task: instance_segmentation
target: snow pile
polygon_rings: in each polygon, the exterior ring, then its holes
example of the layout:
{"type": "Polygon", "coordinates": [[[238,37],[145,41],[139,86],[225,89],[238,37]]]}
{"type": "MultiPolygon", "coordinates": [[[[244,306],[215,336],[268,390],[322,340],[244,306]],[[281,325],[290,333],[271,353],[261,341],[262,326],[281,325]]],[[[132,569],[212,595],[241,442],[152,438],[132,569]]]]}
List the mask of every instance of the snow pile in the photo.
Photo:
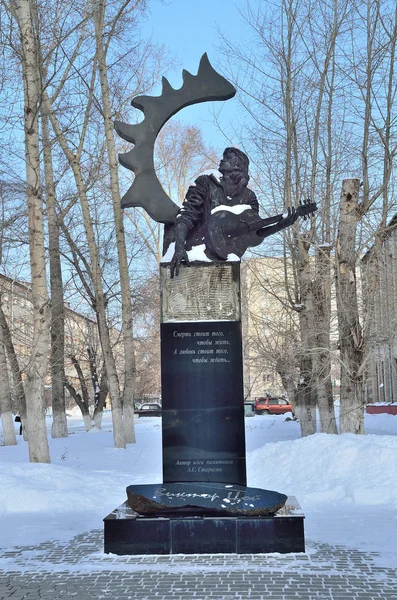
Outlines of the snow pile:
{"type": "MultiPolygon", "coordinates": [[[[213,214],[220,211],[227,211],[232,213],[236,215],[238,215],[244,212],[244,211],[252,209],[253,208],[249,205],[245,204],[239,204],[235,205],[220,205],[216,207],[211,210],[211,214],[213,214]]],[[[259,219],[259,214],[258,217],[259,219]]]]}
{"type": "MultiPolygon", "coordinates": [[[[106,506],[111,498],[111,506],[118,503],[125,494],[122,477],[116,472],[106,471],[80,472],[74,468],[50,464],[15,465],[1,462],[0,467],[0,478],[2,489],[0,504],[0,515],[6,513],[31,513],[45,511],[50,511],[54,513],[62,513],[66,509],[72,511],[94,511],[99,505],[106,506]]],[[[125,474],[126,481],[129,475],[125,474]]]]}
{"type": "MultiPolygon", "coordinates": [[[[202,245],[193,246],[191,250],[187,251],[188,258],[190,262],[198,261],[205,262],[212,262],[211,259],[206,256],[205,252],[206,248],[205,244],[200,244],[202,245]]],[[[166,252],[161,259],[162,264],[171,262],[175,252],[175,242],[171,242],[166,252]]]]}
{"type": "Polygon", "coordinates": [[[323,503],[338,505],[345,503],[353,503],[357,505],[377,505],[386,504],[397,509],[397,437],[369,435],[365,436],[356,436],[352,434],[336,435],[316,434],[309,437],[292,441],[271,443],[248,454],[248,463],[249,485],[282,491],[298,497],[301,505],[308,506],[312,504],[323,503]]]}
{"type": "MultiPolygon", "coordinates": [[[[205,244],[200,244],[202,245],[193,246],[191,250],[187,251],[188,258],[191,263],[196,261],[203,262],[212,262],[210,258],[205,254],[206,247],[205,244]]],[[[175,242],[171,242],[166,252],[160,261],[162,264],[166,263],[170,263],[174,255],[175,249],[175,242]]],[[[232,253],[227,256],[227,262],[240,262],[240,258],[236,254],[232,253]]]]}
{"type": "Polygon", "coordinates": [[[199,244],[201,245],[194,246],[190,249],[192,250],[187,251],[188,258],[190,262],[198,261],[205,262],[212,262],[211,259],[206,256],[205,252],[206,248],[206,244],[199,244]]]}
{"type": "Polygon", "coordinates": [[[171,262],[175,252],[175,242],[171,242],[168,247],[166,252],[162,257],[160,261],[160,263],[166,263],[171,262]]]}
{"type": "MultiPolygon", "coordinates": [[[[305,530],[308,538],[331,543],[349,543],[354,546],[394,554],[397,525],[397,417],[390,415],[371,415],[365,414],[366,436],[317,434],[301,439],[298,422],[284,420],[284,416],[256,416],[246,420],[247,467],[248,485],[277,491],[296,497],[305,514],[305,530]]],[[[137,443],[124,450],[114,448],[110,413],[105,413],[102,433],[86,436],[82,418],[68,417],[69,438],[49,440],[52,464],[29,464],[27,444],[18,436],[18,446],[0,446],[0,546],[33,544],[52,539],[69,539],[86,530],[103,528],[103,518],[126,499],[126,486],[135,483],[158,483],[162,481],[161,418],[153,417],[136,420],[137,443]]],[[[51,418],[47,418],[47,430],[51,431],[51,418]]]]}

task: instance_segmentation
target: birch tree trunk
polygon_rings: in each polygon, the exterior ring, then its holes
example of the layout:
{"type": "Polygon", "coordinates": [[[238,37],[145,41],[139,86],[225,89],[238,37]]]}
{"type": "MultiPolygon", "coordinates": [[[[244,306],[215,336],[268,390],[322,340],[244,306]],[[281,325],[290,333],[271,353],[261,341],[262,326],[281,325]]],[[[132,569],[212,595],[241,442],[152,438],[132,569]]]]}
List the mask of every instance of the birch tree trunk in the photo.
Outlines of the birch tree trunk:
{"type": "MultiPolygon", "coordinates": [[[[293,227],[293,245],[291,249],[296,266],[298,289],[301,307],[299,318],[301,341],[300,366],[299,380],[295,395],[295,413],[299,420],[302,438],[316,432],[316,403],[312,385],[312,371],[313,367],[311,354],[313,337],[313,302],[311,282],[312,276],[309,255],[310,239],[304,240],[298,229],[298,222],[293,227]]],[[[285,181],[285,208],[290,208],[300,200],[297,192],[300,186],[300,177],[298,143],[296,127],[297,117],[295,113],[294,47],[297,31],[297,26],[294,13],[295,9],[291,0],[287,0],[284,4],[286,16],[286,37],[283,49],[283,92],[285,112],[286,146],[285,181]]]]}
{"type": "Polygon", "coordinates": [[[356,230],[359,217],[358,199],[360,184],[359,179],[345,179],[343,183],[340,204],[340,214],[339,227],[336,248],[336,291],[340,346],[341,375],[340,398],[340,433],[350,432],[358,434],[364,433],[364,406],[365,402],[364,391],[363,370],[364,342],[359,318],[356,281],[356,230]]]}
{"type": "Polygon", "coordinates": [[[108,390],[106,372],[104,368],[102,370],[101,380],[99,383],[97,368],[97,359],[96,354],[93,348],[89,346],[88,350],[89,362],[94,395],[94,411],[92,417],[96,427],[101,430],[102,426],[102,420],[103,412],[106,402],[106,398],[108,394],[108,390]]]}
{"type": "Polygon", "coordinates": [[[110,173],[111,193],[115,223],[118,260],[119,267],[122,310],[122,324],[124,351],[124,379],[123,402],[123,414],[124,434],[127,443],[135,443],[134,414],[134,401],[136,372],[131,295],[129,279],[128,263],[124,230],[123,215],[120,204],[120,197],[118,171],[118,161],[114,139],[114,131],[111,107],[107,72],[106,51],[103,40],[106,0],[93,1],[93,13],[95,26],[97,57],[102,99],[102,108],[110,173]]]}
{"type": "Polygon", "coordinates": [[[17,443],[12,412],[12,408],[11,393],[9,384],[6,354],[3,337],[3,330],[0,326],[0,413],[2,424],[4,443],[6,445],[16,445],[17,443]]]}
{"type": "Polygon", "coordinates": [[[100,388],[98,401],[95,407],[93,416],[93,420],[97,428],[101,429],[103,410],[105,406],[106,402],[106,398],[108,393],[107,380],[106,374],[107,373],[103,372],[100,383],[99,388],[100,388]]]}
{"type": "Polygon", "coordinates": [[[111,401],[113,432],[114,442],[116,448],[125,448],[126,446],[122,417],[122,408],[118,376],[110,338],[109,330],[106,318],[105,301],[102,285],[98,248],[96,244],[94,230],[92,222],[87,198],[83,188],[80,176],[78,179],[80,186],[79,195],[87,237],[95,295],[99,334],[102,350],[104,360],[108,377],[109,392],[111,401]]]}
{"type": "Polygon", "coordinates": [[[299,420],[302,438],[316,433],[316,398],[313,386],[313,345],[315,325],[314,320],[312,277],[309,253],[310,244],[304,242],[304,240],[294,232],[297,272],[297,277],[299,289],[301,307],[299,311],[299,318],[301,345],[299,365],[300,365],[299,381],[297,387],[295,395],[295,413],[299,420]]]}
{"type": "MultiPolygon", "coordinates": [[[[79,161],[83,146],[84,133],[76,151],[70,147],[51,107],[51,103],[48,94],[44,91],[43,96],[44,110],[49,114],[52,127],[72,170],[77,189],[80,202],[90,258],[92,282],[95,296],[95,309],[97,316],[99,334],[103,357],[106,366],[111,404],[114,443],[116,448],[126,448],[122,416],[122,407],[119,382],[106,316],[105,301],[102,283],[98,249],[86,191],[79,161]]],[[[92,95],[88,104],[83,125],[83,132],[87,129],[89,114],[89,107],[92,100],[92,95]]]]}
{"type": "Polygon", "coordinates": [[[30,4],[29,0],[13,0],[11,5],[19,28],[21,43],[21,55],[25,105],[24,110],[24,125],[29,239],[33,312],[33,335],[32,354],[26,371],[25,388],[27,403],[27,431],[30,462],[50,462],[49,451],[45,420],[44,383],[47,371],[49,344],[49,301],[47,287],[44,242],[44,227],[42,193],[40,182],[40,167],[38,121],[39,104],[41,91],[39,85],[38,55],[30,4]]]}
{"type": "Polygon", "coordinates": [[[65,382],[65,386],[68,391],[80,409],[82,414],[83,419],[86,432],[90,431],[92,428],[92,420],[89,412],[89,408],[88,404],[75,389],[66,379],[65,382]]]}
{"type": "Polygon", "coordinates": [[[26,430],[26,400],[23,383],[21,372],[15,351],[8,323],[2,307],[1,298],[1,292],[0,294],[0,327],[2,331],[0,334],[4,342],[5,347],[8,360],[11,370],[13,382],[13,392],[21,419],[21,423],[23,432],[24,440],[27,441],[26,430]]]}
{"type": "Polygon", "coordinates": [[[330,283],[330,245],[316,248],[316,278],[313,285],[314,293],[315,350],[313,357],[314,384],[316,392],[321,432],[333,434],[337,434],[337,431],[332,392],[331,369],[330,340],[331,288],[330,283]]]}
{"type": "Polygon", "coordinates": [[[276,370],[280,377],[283,385],[287,393],[288,399],[291,404],[293,408],[293,415],[295,418],[295,414],[296,396],[297,388],[293,377],[291,374],[291,365],[286,362],[285,355],[277,359],[276,366],[276,370]]]}
{"type": "Polygon", "coordinates": [[[57,221],[54,177],[53,173],[52,154],[49,130],[48,115],[42,113],[42,125],[46,202],[48,222],[50,271],[51,306],[51,371],[52,393],[52,426],[51,433],[53,438],[68,437],[65,401],[64,380],[65,382],[64,355],[65,351],[64,334],[65,316],[63,287],[59,240],[60,233],[57,221]]]}

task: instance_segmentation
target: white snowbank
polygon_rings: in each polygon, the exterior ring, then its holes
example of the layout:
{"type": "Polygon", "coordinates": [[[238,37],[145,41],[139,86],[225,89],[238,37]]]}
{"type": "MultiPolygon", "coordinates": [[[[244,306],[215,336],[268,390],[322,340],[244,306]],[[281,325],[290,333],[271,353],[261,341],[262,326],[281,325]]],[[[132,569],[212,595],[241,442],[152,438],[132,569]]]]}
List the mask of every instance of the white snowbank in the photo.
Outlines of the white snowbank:
{"type": "Polygon", "coordinates": [[[249,484],[270,489],[283,489],[285,493],[297,496],[302,504],[306,506],[319,503],[329,503],[335,505],[346,503],[361,505],[375,505],[388,504],[390,508],[397,508],[397,437],[372,435],[358,436],[351,434],[338,435],[317,434],[304,438],[292,441],[271,443],[248,454],[248,464],[249,484]],[[264,464],[276,466],[271,469],[263,469],[264,464]]]}
{"type": "MultiPolygon", "coordinates": [[[[379,551],[394,557],[397,531],[397,416],[365,414],[366,436],[317,434],[301,439],[298,422],[286,422],[284,416],[257,416],[246,419],[247,469],[248,485],[276,490],[296,497],[305,514],[305,532],[310,539],[379,551]]],[[[28,445],[18,436],[18,446],[0,446],[0,545],[33,544],[52,539],[68,539],[88,529],[103,527],[103,518],[126,499],[125,487],[133,483],[157,483],[162,481],[161,418],[136,419],[136,444],[127,446],[126,450],[114,448],[110,413],[104,413],[104,430],[94,435],[86,435],[82,420],[75,417],[68,418],[69,438],[49,440],[52,465],[28,463],[28,445]]],[[[47,418],[48,432],[51,427],[51,418],[47,418]]]]}

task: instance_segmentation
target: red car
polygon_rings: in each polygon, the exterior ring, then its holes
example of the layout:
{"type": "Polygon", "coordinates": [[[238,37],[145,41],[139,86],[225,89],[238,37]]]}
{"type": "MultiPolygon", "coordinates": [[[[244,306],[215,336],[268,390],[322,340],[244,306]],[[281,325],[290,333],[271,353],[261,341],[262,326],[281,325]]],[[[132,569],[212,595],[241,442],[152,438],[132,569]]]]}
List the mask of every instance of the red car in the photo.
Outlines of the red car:
{"type": "Polygon", "coordinates": [[[286,399],[279,397],[266,397],[262,398],[257,398],[255,406],[255,413],[263,415],[268,414],[283,414],[287,412],[292,412],[292,406],[286,399]]]}

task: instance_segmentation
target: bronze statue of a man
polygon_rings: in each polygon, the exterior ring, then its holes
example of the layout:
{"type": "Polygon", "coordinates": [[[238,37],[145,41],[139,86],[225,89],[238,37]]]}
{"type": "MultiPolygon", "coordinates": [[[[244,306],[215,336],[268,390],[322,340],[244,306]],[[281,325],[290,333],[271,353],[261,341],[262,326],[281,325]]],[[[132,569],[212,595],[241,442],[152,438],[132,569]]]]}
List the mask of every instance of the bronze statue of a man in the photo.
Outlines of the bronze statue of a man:
{"type": "Polygon", "coordinates": [[[115,121],[115,128],[121,137],[135,145],[133,149],[119,156],[120,163],[135,174],[134,181],[121,200],[121,207],[142,207],[152,219],[164,225],[164,250],[170,249],[170,243],[175,241],[174,254],[171,261],[171,277],[178,275],[182,261],[189,265],[188,251],[194,246],[205,245],[206,259],[218,261],[239,259],[248,248],[259,244],[268,236],[293,224],[298,217],[312,214],[316,209],[316,204],[307,202],[296,208],[288,208],[288,212],[265,219],[260,219],[258,204],[255,194],[247,187],[249,179],[248,169],[249,163],[248,157],[239,149],[231,147],[225,149],[219,168],[221,176],[219,180],[213,175],[201,175],[188,190],[181,209],[166,193],[157,177],[154,164],[154,151],[155,141],[161,129],[168,120],[184,107],[201,102],[228,100],[236,94],[234,86],[213,69],[205,53],[201,58],[197,76],[183,70],[183,83],[181,88],[175,90],[164,77],[161,96],[152,97],[143,95],[133,98],[131,104],[144,113],[144,120],[136,124],[131,124],[115,121]]]}
{"type": "Polygon", "coordinates": [[[217,260],[228,257],[221,249],[224,240],[232,252],[240,257],[248,246],[258,244],[266,237],[290,225],[296,220],[298,215],[296,209],[290,209],[287,214],[260,220],[258,202],[255,193],[247,187],[249,180],[249,160],[245,153],[234,147],[228,147],[224,151],[219,168],[222,177],[218,180],[213,174],[199,176],[193,185],[189,187],[184,202],[177,215],[174,229],[175,249],[171,264],[171,278],[178,275],[181,263],[185,262],[190,267],[187,251],[193,247],[206,243],[206,253],[208,257],[217,260]],[[237,210],[233,213],[233,207],[240,207],[243,211],[237,210]],[[251,231],[255,231],[255,237],[252,241],[251,231]],[[227,222],[229,229],[224,228],[227,222]],[[241,223],[246,224],[242,229],[241,223]]]}

